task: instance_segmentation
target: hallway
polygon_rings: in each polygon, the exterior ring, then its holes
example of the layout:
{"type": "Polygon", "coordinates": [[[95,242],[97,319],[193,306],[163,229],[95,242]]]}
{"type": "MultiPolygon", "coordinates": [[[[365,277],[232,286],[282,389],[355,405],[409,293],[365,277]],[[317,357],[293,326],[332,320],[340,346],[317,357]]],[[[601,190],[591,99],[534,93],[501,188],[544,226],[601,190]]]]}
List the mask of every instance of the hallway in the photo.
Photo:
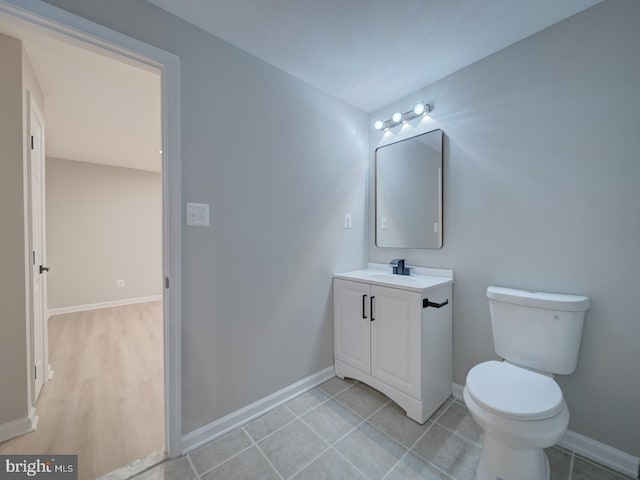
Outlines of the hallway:
{"type": "Polygon", "coordinates": [[[53,316],[49,321],[50,361],[55,373],[53,379],[44,386],[37,406],[39,421],[37,431],[0,444],[0,453],[67,454],[78,454],[79,479],[93,479],[149,454],[164,449],[163,362],[163,330],[161,301],[53,316]]]}

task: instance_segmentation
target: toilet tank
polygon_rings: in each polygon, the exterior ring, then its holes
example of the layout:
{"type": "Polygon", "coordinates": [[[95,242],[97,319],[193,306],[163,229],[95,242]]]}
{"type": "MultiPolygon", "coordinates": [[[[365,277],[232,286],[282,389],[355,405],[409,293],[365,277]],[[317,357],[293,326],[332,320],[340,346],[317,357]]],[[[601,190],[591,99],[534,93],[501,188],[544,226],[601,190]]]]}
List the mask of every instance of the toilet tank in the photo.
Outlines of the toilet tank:
{"type": "Polygon", "coordinates": [[[490,286],[486,291],[489,302],[495,352],[501,357],[512,363],[544,372],[559,374],[570,374],[576,369],[585,312],[590,308],[590,299],[584,296],[537,292],[490,286]]]}

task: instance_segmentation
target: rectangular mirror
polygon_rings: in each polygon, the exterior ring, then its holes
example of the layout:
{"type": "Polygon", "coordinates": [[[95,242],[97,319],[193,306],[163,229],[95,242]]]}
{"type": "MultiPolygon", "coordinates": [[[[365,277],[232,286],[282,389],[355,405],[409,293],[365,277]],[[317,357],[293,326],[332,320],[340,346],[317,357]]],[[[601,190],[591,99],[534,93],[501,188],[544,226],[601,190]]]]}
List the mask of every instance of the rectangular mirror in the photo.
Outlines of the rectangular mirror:
{"type": "Polygon", "coordinates": [[[442,248],[442,130],[433,131],[377,148],[375,153],[376,171],[376,214],[376,246],[381,247],[408,248],[442,248]]]}

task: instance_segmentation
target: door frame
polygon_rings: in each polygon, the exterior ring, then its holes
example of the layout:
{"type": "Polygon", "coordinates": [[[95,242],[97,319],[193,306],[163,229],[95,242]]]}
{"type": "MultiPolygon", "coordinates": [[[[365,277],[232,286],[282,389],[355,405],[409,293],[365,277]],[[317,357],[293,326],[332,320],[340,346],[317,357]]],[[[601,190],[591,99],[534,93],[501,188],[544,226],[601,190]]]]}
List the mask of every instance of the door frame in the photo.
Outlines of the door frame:
{"type": "Polygon", "coordinates": [[[83,18],[40,0],[0,0],[0,16],[14,22],[119,60],[160,71],[161,75],[162,129],[163,266],[164,352],[164,376],[165,434],[166,450],[169,457],[173,458],[182,454],[181,298],[181,242],[182,232],[180,124],[180,65],[178,56],[83,18]]]}

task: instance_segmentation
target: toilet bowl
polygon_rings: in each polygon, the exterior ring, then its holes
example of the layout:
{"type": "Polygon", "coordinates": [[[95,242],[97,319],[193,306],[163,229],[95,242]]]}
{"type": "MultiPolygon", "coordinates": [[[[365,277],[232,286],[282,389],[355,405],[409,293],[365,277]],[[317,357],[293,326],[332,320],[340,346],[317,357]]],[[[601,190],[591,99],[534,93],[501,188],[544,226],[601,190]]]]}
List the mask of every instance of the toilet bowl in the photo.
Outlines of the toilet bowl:
{"type": "Polygon", "coordinates": [[[583,296],[529,291],[490,286],[487,290],[491,317],[491,325],[495,352],[505,361],[489,361],[478,364],[469,371],[463,393],[464,400],[471,415],[484,430],[484,435],[480,459],[476,474],[477,480],[550,480],[549,462],[543,449],[554,445],[563,436],[569,421],[569,412],[560,388],[553,378],[553,374],[571,374],[576,368],[585,313],[590,307],[590,298],[583,296]]]}
{"type": "Polygon", "coordinates": [[[569,411],[556,382],[550,377],[505,362],[489,361],[477,365],[469,372],[463,394],[465,402],[471,415],[485,431],[481,457],[476,473],[477,480],[545,480],[550,478],[549,463],[543,449],[554,445],[566,431],[569,419],[569,411]]]}

